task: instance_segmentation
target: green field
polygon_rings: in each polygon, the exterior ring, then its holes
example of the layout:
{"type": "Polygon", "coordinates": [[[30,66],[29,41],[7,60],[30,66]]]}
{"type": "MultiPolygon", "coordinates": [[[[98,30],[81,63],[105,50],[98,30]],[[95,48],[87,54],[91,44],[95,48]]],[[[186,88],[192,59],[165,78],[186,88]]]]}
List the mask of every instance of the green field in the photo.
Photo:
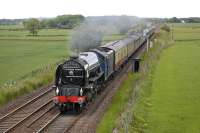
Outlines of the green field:
{"type": "MultiPolygon", "coordinates": [[[[24,30],[22,26],[10,25],[12,26],[0,26],[0,71],[1,75],[0,78],[0,84],[10,81],[16,80],[30,73],[35,70],[39,69],[45,66],[45,65],[52,64],[64,58],[67,58],[68,54],[68,44],[70,40],[70,34],[72,30],[62,29],[40,29],[38,36],[31,36],[27,30],[24,30]]],[[[114,34],[105,37],[102,43],[115,40],[124,37],[124,35],[114,34]]]]}
{"type": "Polygon", "coordinates": [[[0,105],[4,104],[11,100],[15,99],[18,96],[22,95],[40,87],[49,84],[54,78],[54,74],[56,65],[55,64],[68,56],[68,43],[69,37],[71,30],[61,29],[40,29],[38,36],[30,36],[28,31],[24,30],[22,26],[16,26],[0,26],[0,75],[1,73],[0,80],[0,105]]]}
{"type": "MultiPolygon", "coordinates": [[[[57,65],[55,64],[68,57],[69,47],[68,49],[70,38],[70,34],[73,30],[63,29],[40,29],[38,36],[31,36],[28,31],[24,30],[22,26],[12,25],[8,26],[0,26],[0,75],[1,73],[0,80],[0,106],[15,98],[26,93],[45,85],[49,84],[54,78],[54,73],[57,65]]],[[[115,34],[104,36],[102,44],[110,41],[117,40],[124,37],[126,35],[115,34]]]]}
{"type": "Polygon", "coordinates": [[[150,105],[151,105],[147,112],[148,114],[146,118],[147,125],[148,125],[146,130],[145,128],[145,132],[150,133],[200,133],[200,114],[199,116],[200,108],[199,104],[200,102],[200,75],[200,61],[199,63],[200,55],[200,38],[199,33],[200,29],[200,25],[195,24],[185,25],[181,24],[177,24],[175,27],[175,31],[174,33],[175,39],[180,41],[175,41],[174,45],[165,50],[162,54],[161,58],[156,67],[155,71],[153,75],[152,84],[151,90],[148,99],[150,105]]]}
{"type": "Polygon", "coordinates": [[[178,41],[191,41],[195,40],[193,41],[198,40],[196,41],[200,40],[200,24],[173,24],[174,35],[174,39],[178,41]]]}
{"type": "Polygon", "coordinates": [[[0,79],[0,84],[10,81],[19,79],[25,75],[26,75],[37,69],[39,69],[49,64],[55,63],[56,62],[62,59],[67,57],[68,49],[68,42],[67,38],[69,35],[71,31],[70,30],[60,29],[59,30],[55,29],[44,29],[40,31],[38,36],[34,37],[29,35],[28,31],[22,30],[17,31],[13,30],[0,30],[0,70],[1,74],[0,79]]]}
{"type": "Polygon", "coordinates": [[[20,25],[0,25],[0,30],[15,30],[18,29],[16,30],[23,29],[24,29],[22,24],[20,25]]]}
{"type": "Polygon", "coordinates": [[[175,42],[177,44],[164,51],[163,55],[156,68],[156,71],[154,75],[152,90],[151,94],[150,99],[152,106],[150,109],[148,119],[149,127],[147,130],[148,133],[157,133],[166,132],[173,133],[171,132],[178,133],[200,133],[200,127],[199,125],[200,121],[200,115],[199,117],[200,107],[199,105],[200,101],[200,89],[199,91],[200,83],[200,75],[199,77],[200,71],[200,62],[198,61],[200,57],[200,42],[175,42]]]}
{"type": "Polygon", "coordinates": [[[1,69],[0,83],[2,83],[10,80],[14,80],[18,79],[34,70],[38,69],[48,64],[51,64],[56,62],[62,58],[66,58],[67,56],[67,42],[63,41],[36,41],[38,42],[32,41],[23,41],[19,40],[19,41],[4,40],[0,40],[0,48],[1,46],[0,53],[0,71],[1,69]]]}

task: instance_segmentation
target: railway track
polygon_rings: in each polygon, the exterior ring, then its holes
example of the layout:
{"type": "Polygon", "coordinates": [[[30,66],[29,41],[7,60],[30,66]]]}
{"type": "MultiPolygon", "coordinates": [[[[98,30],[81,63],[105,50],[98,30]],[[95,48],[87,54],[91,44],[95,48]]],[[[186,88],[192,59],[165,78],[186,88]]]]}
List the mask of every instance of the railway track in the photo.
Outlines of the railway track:
{"type": "MultiPolygon", "coordinates": [[[[108,106],[111,104],[112,98],[115,94],[117,89],[119,88],[123,81],[127,78],[128,74],[132,69],[132,63],[130,60],[122,69],[117,75],[115,79],[110,82],[103,92],[103,94],[99,96],[99,100],[97,97],[97,102],[86,112],[84,116],[79,119],[73,126],[70,130],[65,132],[66,133],[70,132],[71,133],[75,133],[79,132],[84,133],[94,133],[96,132],[96,128],[104,113],[108,106]]],[[[136,58],[140,57],[143,52],[145,52],[146,48],[146,43],[145,43],[133,54],[132,58],[136,58]]]]}
{"type": "MultiPolygon", "coordinates": [[[[10,112],[6,114],[0,118],[0,133],[15,132],[33,132],[42,133],[44,132],[53,133],[57,132],[62,133],[69,133],[67,132],[75,133],[79,132],[86,133],[91,133],[95,132],[96,127],[98,123],[103,115],[106,109],[110,104],[113,96],[121,84],[126,78],[129,71],[131,71],[131,60],[116,74],[116,77],[109,82],[101,93],[94,101],[90,103],[82,113],[78,115],[72,112],[68,112],[67,114],[61,114],[57,107],[55,107],[53,102],[51,101],[54,96],[54,91],[51,87],[37,96],[24,103],[24,104],[10,112]]],[[[139,56],[145,49],[145,43],[133,56],[134,58],[139,56]]]]}
{"type": "MultiPolygon", "coordinates": [[[[49,121],[38,133],[56,133],[54,132],[65,133],[70,132],[77,123],[80,123],[80,119],[88,115],[92,115],[96,110],[101,103],[104,98],[106,98],[107,95],[109,91],[109,89],[106,89],[101,95],[94,100],[96,101],[91,102],[81,114],[77,115],[77,114],[73,112],[69,112],[65,114],[60,114],[56,116],[50,120],[49,121]]],[[[82,124],[84,125],[83,122],[82,124]]],[[[79,132],[81,131],[76,131],[79,132]]]]}
{"type": "Polygon", "coordinates": [[[43,132],[53,133],[57,132],[62,133],[69,131],[73,126],[84,114],[85,113],[82,113],[78,115],[77,115],[73,113],[72,114],[68,114],[60,115],[62,114],[57,115],[50,120],[48,120],[50,121],[37,132],[40,133],[45,133],[43,132]]]}
{"type": "MultiPolygon", "coordinates": [[[[30,124],[22,124],[29,128],[30,129],[25,131],[29,132],[33,132],[42,133],[46,132],[51,133],[60,132],[58,133],[77,132],[81,132],[81,130],[77,129],[74,130],[74,126],[78,124],[79,126],[77,127],[84,127],[86,128],[82,131],[88,131],[88,127],[84,121],[88,121],[86,119],[90,117],[88,116],[93,116],[93,120],[94,118],[93,114],[96,114],[96,110],[97,110],[100,105],[101,107],[102,101],[107,98],[108,95],[117,89],[117,88],[123,80],[122,78],[120,82],[117,80],[122,77],[119,76],[126,72],[126,69],[125,69],[117,76],[120,78],[117,78],[113,81],[111,82],[118,82],[118,84],[109,84],[103,92],[98,96],[96,100],[90,103],[82,113],[78,115],[74,112],[69,112],[65,114],[60,114],[60,113],[56,107],[52,107],[51,109],[45,111],[36,118],[30,122],[25,122],[30,124]],[[107,88],[115,88],[111,90],[107,88]]],[[[24,131],[24,129],[19,126],[13,131],[15,132],[20,131],[24,131]],[[20,129],[22,130],[17,130],[20,129]]],[[[103,111],[101,109],[99,113],[102,114],[103,111]]],[[[103,103],[105,105],[108,103],[103,103]]],[[[113,96],[111,95],[110,95],[111,97],[113,96]]]]}
{"type": "MultiPolygon", "coordinates": [[[[78,115],[71,113],[56,116],[47,123],[39,132],[40,133],[53,133],[57,132],[62,133],[78,133],[76,132],[83,133],[94,133],[96,128],[96,126],[103,115],[104,112],[111,102],[112,98],[114,95],[116,91],[127,76],[127,73],[132,70],[131,69],[131,62],[129,62],[117,75],[114,79],[109,82],[103,92],[102,91],[100,96],[99,94],[98,96],[93,103],[92,101],[82,113],[78,115]]],[[[145,45],[143,45],[138,52],[135,53],[133,57],[138,57],[142,51],[143,52],[145,49],[145,45]]]]}
{"type": "Polygon", "coordinates": [[[51,88],[49,88],[49,89],[45,91],[39,95],[35,97],[24,103],[24,104],[8,113],[0,118],[0,132],[4,133],[13,131],[14,130],[21,125],[23,125],[23,123],[31,117],[41,112],[42,111],[48,110],[49,108],[54,107],[52,102],[52,98],[54,95],[54,90],[51,88]]]}
{"type": "Polygon", "coordinates": [[[44,128],[51,123],[51,121],[55,120],[59,115],[60,117],[60,111],[56,108],[54,107],[49,110],[45,112],[39,117],[37,118],[27,126],[29,129],[32,129],[32,132],[36,132],[38,133],[42,131],[43,131],[44,128]]]}

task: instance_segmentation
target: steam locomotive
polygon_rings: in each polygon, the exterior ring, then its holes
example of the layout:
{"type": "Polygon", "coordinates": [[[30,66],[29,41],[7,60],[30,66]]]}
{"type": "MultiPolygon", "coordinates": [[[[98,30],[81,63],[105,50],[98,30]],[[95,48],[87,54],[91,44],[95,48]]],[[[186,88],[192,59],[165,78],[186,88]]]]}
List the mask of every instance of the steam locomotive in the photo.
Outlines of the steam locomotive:
{"type": "Polygon", "coordinates": [[[113,76],[114,73],[120,69],[120,68],[131,56],[146,40],[146,39],[151,37],[155,31],[155,27],[151,27],[146,29],[141,33],[130,35],[126,38],[118,41],[111,42],[105,45],[89,51],[81,53],[77,57],[72,57],[68,60],[58,66],[56,70],[55,83],[55,91],[56,95],[54,98],[55,103],[59,108],[61,112],[64,112],[71,109],[80,112],[87,104],[89,102],[93,100],[101,89],[103,84],[108,81],[109,78],[113,76]]]}

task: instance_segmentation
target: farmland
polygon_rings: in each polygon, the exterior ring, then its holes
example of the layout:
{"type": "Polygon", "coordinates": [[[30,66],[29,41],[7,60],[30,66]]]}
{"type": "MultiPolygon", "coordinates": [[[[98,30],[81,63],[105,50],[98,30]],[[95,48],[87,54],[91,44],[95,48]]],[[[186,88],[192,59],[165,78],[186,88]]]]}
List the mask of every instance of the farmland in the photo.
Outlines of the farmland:
{"type": "Polygon", "coordinates": [[[53,63],[67,56],[67,49],[66,42],[62,41],[58,41],[54,42],[54,41],[50,42],[44,41],[45,42],[39,41],[35,42],[31,41],[12,41],[2,40],[0,41],[1,49],[0,48],[1,56],[1,61],[0,59],[1,64],[0,67],[2,76],[0,78],[1,83],[10,80],[15,80],[36,69],[38,69],[45,65],[53,63]]]}
{"type": "Polygon", "coordinates": [[[0,80],[0,84],[11,80],[16,80],[31,72],[44,66],[50,64],[55,63],[55,62],[67,57],[67,51],[68,53],[67,46],[68,42],[67,38],[70,34],[70,30],[66,30],[46,29],[40,31],[38,36],[36,37],[28,36],[28,31],[22,30],[0,30],[0,60],[1,64],[0,67],[1,75],[0,80]]]}
{"type": "Polygon", "coordinates": [[[174,39],[178,41],[191,41],[200,40],[200,24],[173,24],[174,26],[173,25],[174,29],[174,39]]]}
{"type": "Polygon", "coordinates": [[[150,110],[148,118],[149,126],[146,132],[153,132],[151,133],[162,132],[191,132],[195,133],[200,131],[199,125],[200,119],[198,113],[200,110],[198,103],[200,102],[199,93],[200,95],[199,85],[200,87],[199,77],[200,69],[198,60],[200,57],[200,42],[176,42],[176,45],[173,46],[165,51],[164,52],[162,57],[156,69],[154,76],[152,89],[152,93],[150,99],[152,106],[150,110]]]}
{"type": "MultiPolygon", "coordinates": [[[[0,80],[0,105],[1,105],[17,97],[33,90],[41,86],[46,85],[53,81],[56,67],[56,64],[62,60],[68,58],[69,54],[69,50],[70,34],[73,30],[63,29],[40,29],[38,36],[31,36],[27,30],[24,30],[22,26],[14,25],[9,26],[0,26],[0,75],[1,73],[0,80]]],[[[119,39],[125,36],[124,35],[116,34],[111,34],[113,35],[108,35],[103,38],[102,44],[110,41],[119,39]]]]}
{"type": "MultiPolygon", "coordinates": [[[[0,63],[1,63],[0,67],[0,71],[2,76],[0,78],[0,84],[10,81],[19,79],[25,75],[33,71],[41,68],[49,64],[52,64],[58,61],[67,57],[68,55],[68,45],[70,37],[71,30],[63,29],[44,29],[40,30],[38,36],[34,37],[29,35],[29,32],[25,30],[20,26],[1,26],[0,29],[0,63]]],[[[113,34],[115,35],[106,36],[103,42],[107,42],[113,40],[123,37],[123,35],[113,34]]]]}
{"type": "Polygon", "coordinates": [[[0,81],[0,106],[11,100],[16,98],[16,97],[24,94],[38,88],[38,87],[49,84],[53,79],[55,68],[57,63],[63,59],[67,58],[68,54],[68,38],[71,30],[57,29],[43,29],[39,32],[38,36],[30,36],[28,31],[24,30],[22,26],[11,25],[13,26],[0,26],[0,74],[1,72],[0,81]]]}
{"type": "Polygon", "coordinates": [[[200,120],[198,113],[200,110],[199,106],[200,98],[200,92],[199,88],[200,84],[199,80],[200,80],[199,74],[200,72],[200,62],[198,61],[200,57],[200,35],[199,37],[200,25],[198,24],[174,24],[174,37],[175,41],[172,46],[163,51],[160,59],[157,64],[153,70],[153,74],[148,78],[149,85],[142,89],[143,93],[144,93],[137,104],[134,112],[138,119],[134,122],[132,126],[131,132],[139,132],[158,133],[162,132],[177,133],[195,133],[200,132],[199,124],[200,120]]]}

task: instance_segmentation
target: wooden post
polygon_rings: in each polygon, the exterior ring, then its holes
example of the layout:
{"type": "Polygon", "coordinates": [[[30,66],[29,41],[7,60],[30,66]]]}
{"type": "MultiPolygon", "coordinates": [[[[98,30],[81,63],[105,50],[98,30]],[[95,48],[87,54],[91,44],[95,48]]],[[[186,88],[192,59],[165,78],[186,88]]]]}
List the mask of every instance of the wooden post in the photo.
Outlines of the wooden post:
{"type": "Polygon", "coordinates": [[[147,37],[147,47],[146,45],[147,49],[146,47],[147,53],[149,50],[149,37],[147,37]]]}
{"type": "Polygon", "coordinates": [[[174,34],[173,31],[174,33],[173,29],[173,25],[172,23],[171,34],[171,38],[173,42],[174,38],[174,34]]]}

